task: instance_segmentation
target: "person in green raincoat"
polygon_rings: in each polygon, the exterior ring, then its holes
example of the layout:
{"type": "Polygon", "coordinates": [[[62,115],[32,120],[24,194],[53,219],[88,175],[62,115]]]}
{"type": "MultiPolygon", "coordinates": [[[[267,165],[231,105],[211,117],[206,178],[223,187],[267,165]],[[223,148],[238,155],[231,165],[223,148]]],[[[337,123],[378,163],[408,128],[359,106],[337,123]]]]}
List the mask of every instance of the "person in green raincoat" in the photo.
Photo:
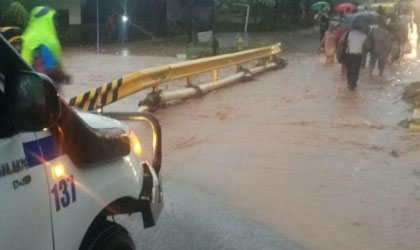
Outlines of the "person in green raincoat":
{"type": "Polygon", "coordinates": [[[58,39],[54,23],[54,17],[56,13],[54,10],[48,7],[40,6],[35,8],[31,11],[30,16],[29,23],[22,36],[22,41],[23,39],[21,54],[24,60],[35,69],[35,71],[46,74],[53,80],[56,85],[57,89],[59,89],[59,84],[70,82],[70,78],[62,69],[61,45],[58,39]]]}

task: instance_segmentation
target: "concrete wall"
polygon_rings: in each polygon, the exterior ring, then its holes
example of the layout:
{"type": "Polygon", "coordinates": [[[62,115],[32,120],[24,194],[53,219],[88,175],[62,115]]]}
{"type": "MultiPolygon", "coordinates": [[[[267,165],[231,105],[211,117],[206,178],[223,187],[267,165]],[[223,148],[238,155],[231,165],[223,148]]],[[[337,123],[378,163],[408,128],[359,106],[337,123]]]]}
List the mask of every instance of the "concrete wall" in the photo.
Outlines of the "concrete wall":
{"type": "Polygon", "coordinates": [[[82,44],[82,28],[81,23],[82,19],[81,16],[82,8],[81,10],[82,4],[82,0],[71,0],[73,1],[66,0],[62,0],[53,7],[57,10],[68,10],[68,20],[61,20],[62,26],[57,27],[57,32],[61,42],[66,45],[69,44],[82,44]]]}
{"type": "Polygon", "coordinates": [[[64,1],[62,2],[57,5],[56,9],[65,9],[69,10],[69,24],[72,25],[80,25],[81,23],[81,0],[77,1],[65,2],[64,1]]]}

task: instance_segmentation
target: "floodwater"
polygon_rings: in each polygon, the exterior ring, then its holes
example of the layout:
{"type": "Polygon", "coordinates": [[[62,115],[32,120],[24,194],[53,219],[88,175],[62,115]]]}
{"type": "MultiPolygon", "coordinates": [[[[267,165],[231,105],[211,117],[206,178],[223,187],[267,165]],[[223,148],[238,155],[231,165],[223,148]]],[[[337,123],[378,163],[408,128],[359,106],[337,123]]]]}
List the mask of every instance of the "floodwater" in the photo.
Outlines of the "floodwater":
{"type": "MultiPolygon", "coordinates": [[[[165,207],[157,226],[146,230],[141,229],[141,219],[117,218],[129,228],[139,249],[282,249],[347,250],[362,249],[379,250],[420,249],[420,169],[418,153],[420,149],[419,135],[397,124],[411,115],[410,107],[401,100],[401,92],[410,82],[420,79],[417,62],[406,63],[388,68],[384,78],[368,76],[366,71],[362,71],[359,85],[355,91],[348,91],[338,65],[330,67],[324,65],[322,56],[316,53],[317,39],[315,32],[303,32],[286,35],[284,46],[288,66],[282,70],[268,72],[251,81],[215,91],[201,98],[191,99],[155,112],[163,127],[164,154],[162,174],[164,183],[165,207]],[[288,43],[292,44],[291,52],[287,52],[288,43]]],[[[64,87],[64,95],[69,97],[137,69],[177,61],[170,57],[103,55],[98,56],[74,50],[65,52],[67,69],[74,75],[76,84],[64,87]]],[[[113,105],[112,110],[135,110],[140,97],[135,96],[113,105]]]]}

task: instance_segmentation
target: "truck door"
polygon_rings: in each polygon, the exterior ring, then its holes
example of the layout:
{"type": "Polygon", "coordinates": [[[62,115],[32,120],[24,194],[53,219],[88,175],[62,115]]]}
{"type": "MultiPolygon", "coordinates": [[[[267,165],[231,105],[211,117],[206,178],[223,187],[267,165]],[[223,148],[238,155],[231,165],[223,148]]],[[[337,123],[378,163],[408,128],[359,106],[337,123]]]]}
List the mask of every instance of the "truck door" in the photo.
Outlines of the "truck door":
{"type": "Polygon", "coordinates": [[[42,155],[39,149],[39,144],[35,137],[35,133],[20,133],[14,135],[0,138],[0,249],[15,249],[19,250],[30,249],[53,249],[53,241],[49,193],[49,189],[42,155]]]}

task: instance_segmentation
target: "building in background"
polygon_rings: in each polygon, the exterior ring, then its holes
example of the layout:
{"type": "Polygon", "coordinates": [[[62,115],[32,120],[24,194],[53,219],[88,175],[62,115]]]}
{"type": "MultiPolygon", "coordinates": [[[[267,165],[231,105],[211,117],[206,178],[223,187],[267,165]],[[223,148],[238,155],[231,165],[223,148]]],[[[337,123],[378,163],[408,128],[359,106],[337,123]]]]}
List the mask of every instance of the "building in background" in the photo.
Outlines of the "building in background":
{"type": "MultiPolygon", "coordinates": [[[[100,43],[113,42],[119,42],[122,28],[128,41],[143,39],[152,37],[161,37],[190,34],[192,32],[198,32],[207,30],[211,30],[213,26],[214,10],[215,0],[59,0],[49,1],[35,0],[33,1],[22,1],[24,7],[29,13],[33,6],[48,2],[50,6],[56,10],[57,14],[57,30],[60,40],[65,44],[95,43],[97,39],[97,20],[99,20],[100,43]],[[98,5],[99,19],[97,19],[97,7],[98,5]],[[125,23],[122,19],[123,16],[127,17],[125,23]]],[[[3,12],[12,0],[7,3],[0,1],[0,6],[4,6],[0,12],[3,12]]]]}
{"type": "MultiPolygon", "coordinates": [[[[121,17],[124,15],[128,17],[127,26],[128,40],[135,40],[147,38],[151,36],[160,37],[187,34],[191,27],[196,31],[210,30],[212,27],[212,23],[214,15],[214,0],[118,0],[99,0],[99,16],[101,40],[106,42],[109,32],[110,20],[114,21],[115,29],[119,30],[122,28],[121,17]],[[114,15],[114,18],[109,17],[114,15]]],[[[96,0],[84,0],[81,5],[81,19],[83,39],[89,42],[96,40],[96,0]]],[[[72,6],[67,10],[76,10],[77,6],[72,6]]]]}
{"type": "Polygon", "coordinates": [[[57,5],[53,6],[56,10],[57,14],[56,18],[57,24],[57,29],[58,35],[63,42],[68,43],[80,43],[82,39],[81,34],[82,26],[81,28],[82,21],[82,0],[75,0],[73,1],[58,1],[57,5]]]}

